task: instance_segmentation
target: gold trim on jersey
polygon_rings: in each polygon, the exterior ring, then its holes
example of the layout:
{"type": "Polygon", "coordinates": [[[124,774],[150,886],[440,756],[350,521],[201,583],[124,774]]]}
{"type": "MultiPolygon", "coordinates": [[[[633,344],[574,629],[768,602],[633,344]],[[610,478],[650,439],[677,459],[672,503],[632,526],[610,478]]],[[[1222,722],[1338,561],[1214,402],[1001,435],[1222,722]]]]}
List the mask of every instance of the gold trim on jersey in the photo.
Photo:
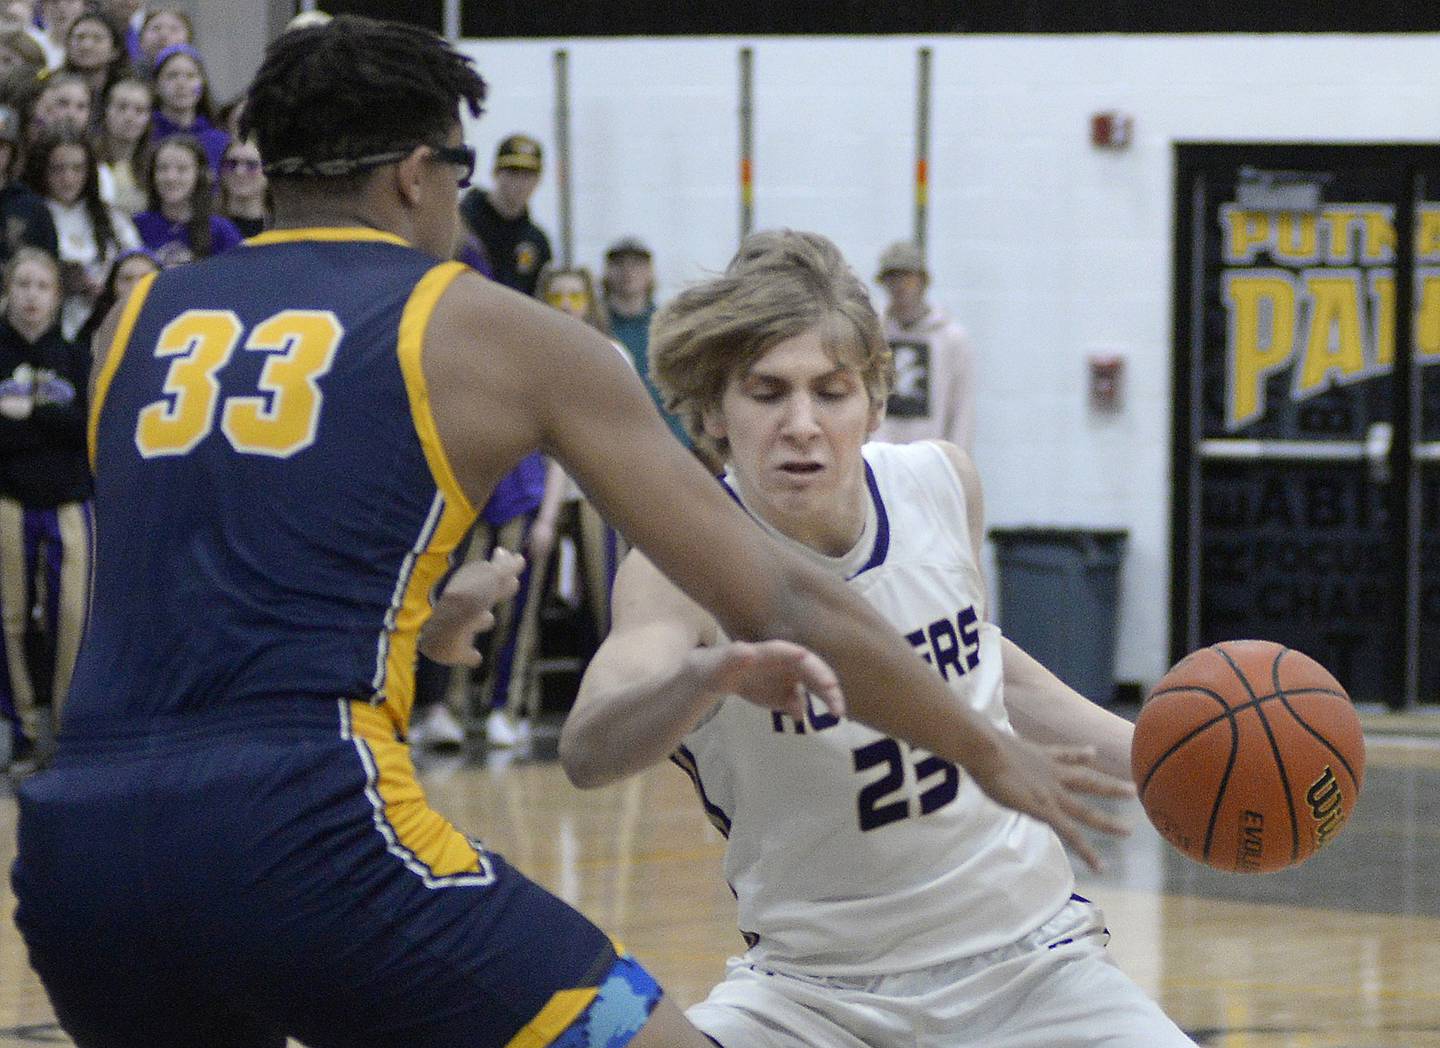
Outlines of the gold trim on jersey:
{"type": "Polygon", "coordinates": [[[505,1048],[545,1048],[563,1035],[598,995],[600,987],[585,987],[556,991],[539,1013],[506,1044],[505,1048]]]}
{"type": "Polygon", "coordinates": [[[476,512],[457,480],[441,443],[431,408],[428,387],[422,368],[422,353],[425,334],[438,301],[454,280],[469,269],[463,263],[452,261],[438,264],[423,276],[412,292],[401,316],[397,349],[414,422],[433,476],[448,502],[472,514],[476,512]]]}
{"type": "Polygon", "coordinates": [[[429,806],[414,769],[408,746],[398,738],[387,713],[362,701],[340,699],[339,704],[342,737],[354,744],[366,774],[365,794],[372,807],[375,826],[385,840],[387,850],[422,879],[428,888],[488,885],[495,880],[495,872],[482,846],[464,835],[429,806]]]}
{"type": "Polygon", "coordinates": [[[123,310],[111,343],[107,350],[105,359],[95,379],[87,424],[87,451],[92,474],[96,469],[98,427],[101,410],[110,385],[124,355],[143,304],[159,273],[148,273],[138,281],[123,310]]]}
{"type": "Polygon", "coordinates": [[[311,242],[385,242],[408,247],[414,246],[403,238],[391,232],[358,226],[354,227],[310,227],[287,229],[274,229],[263,232],[242,242],[247,246],[262,246],[282,243],[311,242]]]}
{"type": "Polygon", "coordinates": [[[412,421],[440,496],[439,515],[425,542],[407,560],[408,578],[401,576],[402,590],[388,623],[383,681],[384,704],[398,730],[405,730],[414,700],[414,680],[419,630],[431,612],[431,590],[450,567],[449,557],[469,531],[477,513],[457,480],[443,448],[432,413],[421,360],[425,333],[438,301],[454,279],[468,268],[458,261],[435,265],[417,282],[401,315],[397,344],[397,354],[411,408],[412,421]]]}

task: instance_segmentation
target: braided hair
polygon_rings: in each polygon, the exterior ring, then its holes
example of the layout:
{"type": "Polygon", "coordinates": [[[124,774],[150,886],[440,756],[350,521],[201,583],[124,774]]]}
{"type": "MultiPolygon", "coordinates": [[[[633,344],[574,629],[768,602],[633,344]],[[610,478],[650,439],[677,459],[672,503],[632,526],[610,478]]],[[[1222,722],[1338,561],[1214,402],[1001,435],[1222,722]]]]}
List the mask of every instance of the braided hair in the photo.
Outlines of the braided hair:
{"type": "Polygon", "coordinates": [[[468,59],[435,34],[419,28],[343,14],[324,24],[288,30],[271,44],[249,90],[241,121],[241,137],[254,133],[270,178],[358,176],[376,165],[372,160],[420,145],[442,143],[457,121],[459,103],[464,100],[472,117],[480,114],[487,87],[468,59]]]}

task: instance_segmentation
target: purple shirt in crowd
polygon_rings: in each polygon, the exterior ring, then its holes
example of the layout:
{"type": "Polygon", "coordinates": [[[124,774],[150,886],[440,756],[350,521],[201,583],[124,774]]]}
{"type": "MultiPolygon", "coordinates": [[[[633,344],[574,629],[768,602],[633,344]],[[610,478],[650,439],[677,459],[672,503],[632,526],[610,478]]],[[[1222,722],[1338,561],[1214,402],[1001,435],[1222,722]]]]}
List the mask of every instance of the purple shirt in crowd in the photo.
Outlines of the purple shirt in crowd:
{"type": "MultiPolygon", "coordinates": [[[[171,222],[159,211],[143,211],[133,217],[144,246],[154,252],[163,267],[167,268],[194,260],[195,256],[185,222],[171,222]]],[[[212,215],[210,219],[211,255],[219,254],[232,248],[241,242],[243,237],[233,224],[222,216],[212,215]]]]}
{"type": "Polygon", "coordinates": [[[190,134],[198,140],[205,152],[213,181],[219,178],[221,161],[230,140],[229,134],[217,128],[202,115],[197,115],[194,123],[189,127],[179,127],[157,108],[152,115],[152,142],[157,145],[165,139],[177,134],[190,134]]]}
{"type": "Polygon", "coordinates": [[[539,452],[532,452],[497,483],[480,514],[485,523],[491,527],[498,527],[523,514],[537,511],[543,498],[547,468],[545,456],[539,452]]]}

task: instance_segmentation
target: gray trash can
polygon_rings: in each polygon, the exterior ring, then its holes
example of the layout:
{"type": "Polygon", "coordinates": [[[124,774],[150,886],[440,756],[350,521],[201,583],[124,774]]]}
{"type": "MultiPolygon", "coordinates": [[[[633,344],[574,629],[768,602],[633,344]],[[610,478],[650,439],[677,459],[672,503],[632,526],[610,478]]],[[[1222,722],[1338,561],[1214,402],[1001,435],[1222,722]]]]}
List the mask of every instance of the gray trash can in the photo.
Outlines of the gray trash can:
{"type": "Polygon", "coordinates": [[[989,533],[996,546],[999,581],[999,623],[1005,635],[1083,695],[1104,706],[1112,703],[1115,693],[1114,667],[1118,628],[1118,573],[1128,533],[1124,530],[1041,528],[996,528],[989,533]]]}

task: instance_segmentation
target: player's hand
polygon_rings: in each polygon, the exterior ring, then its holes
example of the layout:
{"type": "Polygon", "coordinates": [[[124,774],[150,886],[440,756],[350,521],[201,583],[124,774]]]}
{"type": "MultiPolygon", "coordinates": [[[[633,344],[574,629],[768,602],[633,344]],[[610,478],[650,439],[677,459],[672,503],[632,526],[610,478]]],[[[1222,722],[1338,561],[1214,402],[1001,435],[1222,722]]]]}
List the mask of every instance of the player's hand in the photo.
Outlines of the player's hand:
{"type": "Polygon", "coordinates": [[[444,665],[475,667],[481,663],[481,655],[474,642],[476,635],[493,627],[495,605],[514,596],[519,588],[519,576],[525,565],[524,558],[503,548],[497,548],[489,559],[467,562],[454,572],[434,606],[434,611],[422,630],[419,640],[420,651],[429,658],[444,665]]]}
{"type": "Polygon", "coordinates": [[[531,562],[543,568],[554,545],[556,534],[555,520],[553,516],[548,517],[538,516],[532,524],[526,537],[525,544],[526,552],[531,562]]]}
{"type": "Polygon", "coordinates": [[[1012,735],[1002,735],[998,758],[986,776],[974,775],[977,783],[994,801],[1048,823],[1070,850],[1079,855],[1092,870],[1101,870],[1100,856],[1082,831],[1089,829],[1116,836],[1126,836],[1130,831],[1127,821],[1096,806],[1090,798],[1132,799],[1136,793],[1132,783],[1101,770],[1093,747],[1042,746],[1012,735]]]}
{"type": "Polygon", "coordinates": [[[698,690],[718,697],[729,694],[738,695],[757,705],[785,713],[798,720],[805,716],[807,692],[814,695],[836,716],[844,716],[845,702],[837,676],[825,661],[805,647],[785,641],[772,640],[757,643],[735,642],[695,650],[688,655],[687,671],[695,675],[698,690]]]}

